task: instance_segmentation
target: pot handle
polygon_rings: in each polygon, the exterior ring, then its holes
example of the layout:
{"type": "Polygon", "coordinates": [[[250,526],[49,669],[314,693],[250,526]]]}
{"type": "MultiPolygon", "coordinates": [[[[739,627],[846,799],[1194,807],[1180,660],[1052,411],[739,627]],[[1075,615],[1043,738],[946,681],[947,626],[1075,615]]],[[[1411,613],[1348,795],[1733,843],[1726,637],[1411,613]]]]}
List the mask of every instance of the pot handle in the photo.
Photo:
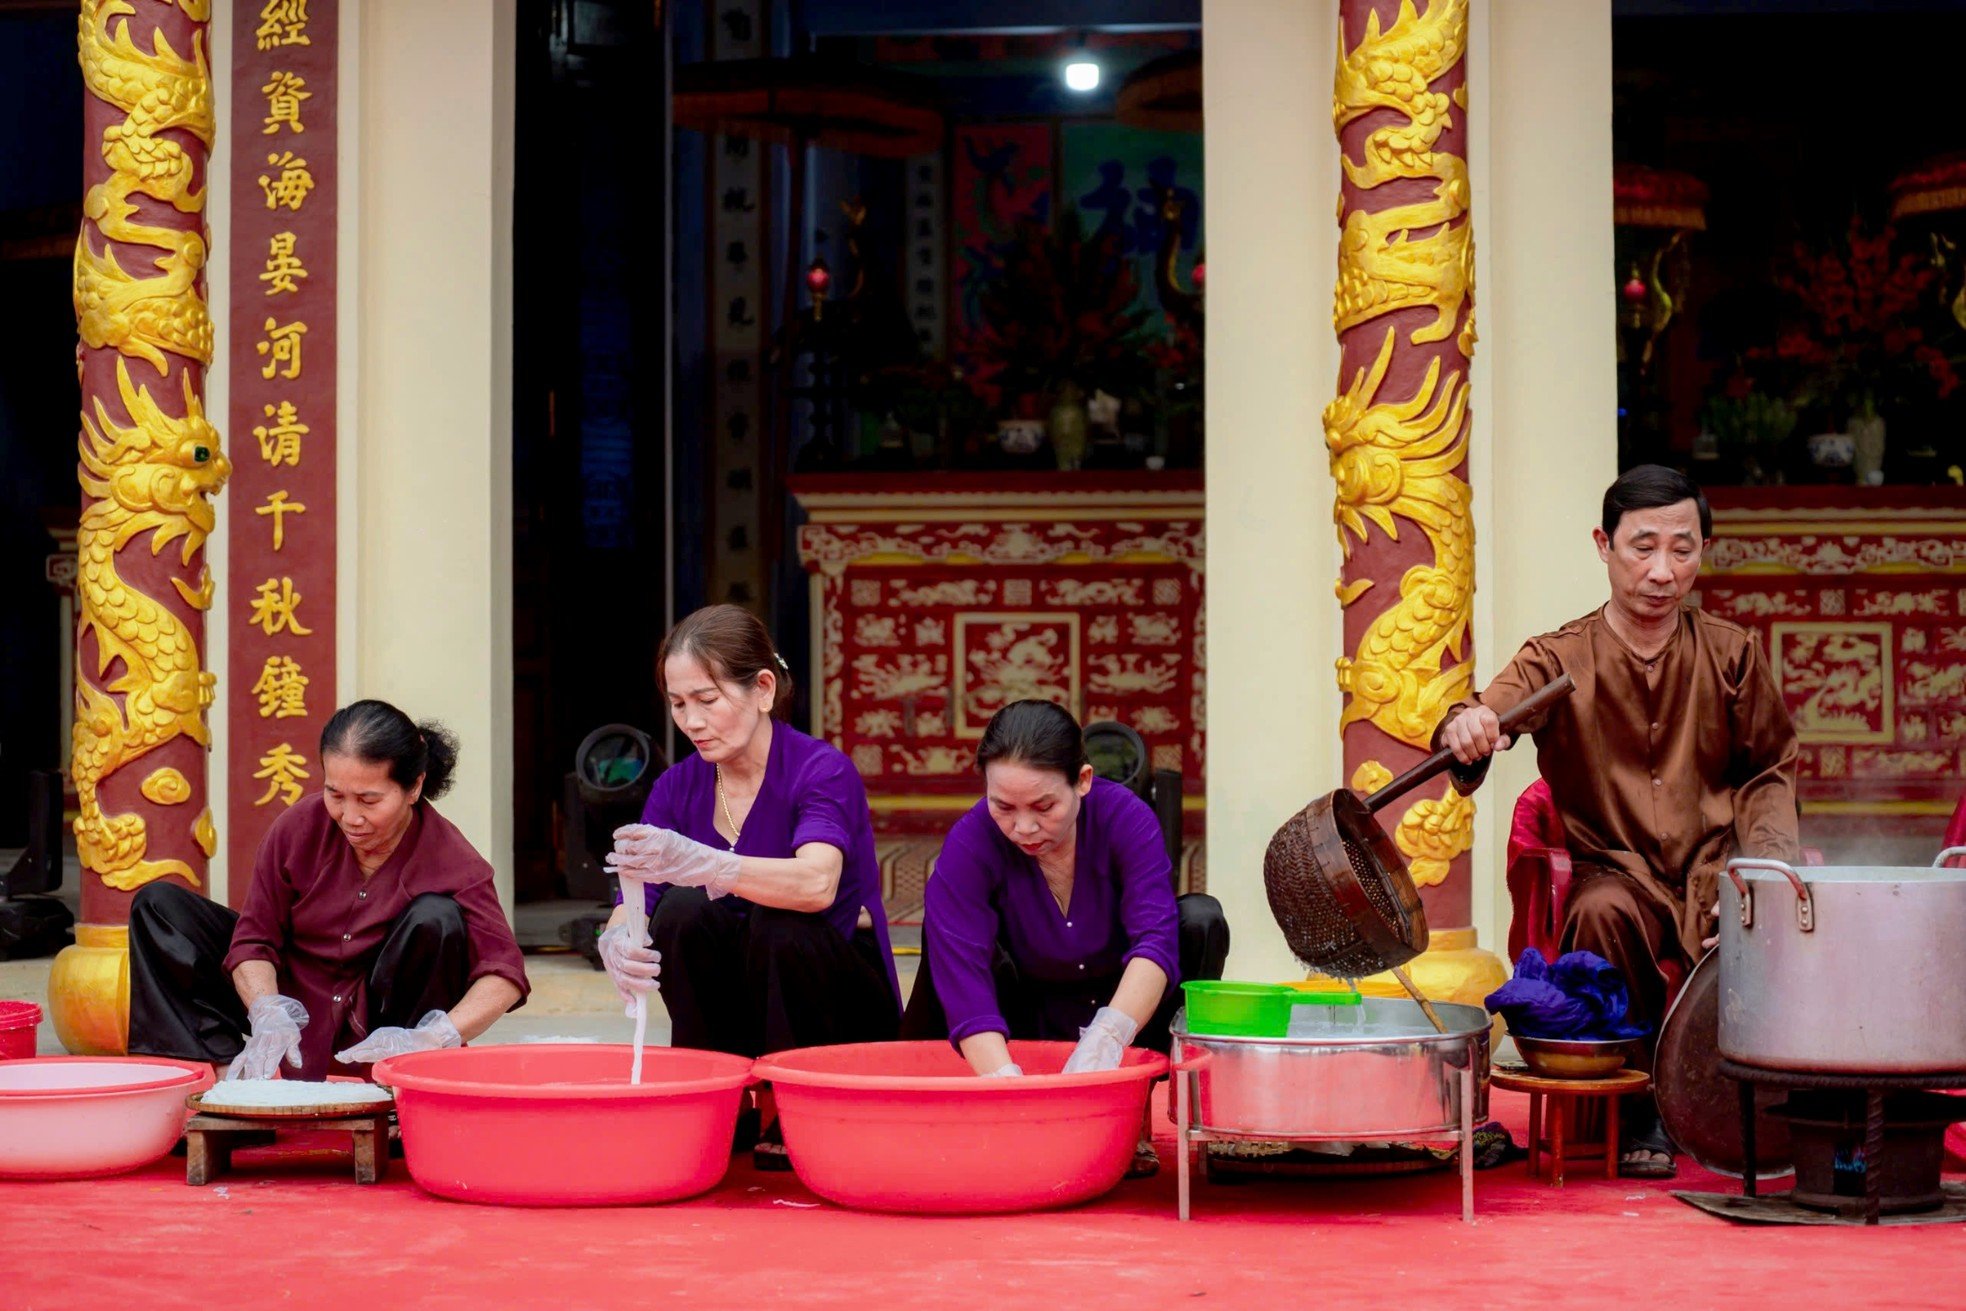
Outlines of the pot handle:
{"type": "Polygon", "coordinates": [[[1785,862],[1770,858],[1736,858],[1728,861],[1725,870],[1727,876],[1734,884],[1741,900],[1741,924],[1744,929],[1752,926],[1752,895],[1745,881],[1737,871],[1741,869],[1753,869],[1773,871],[1784,875],[1793,886],[1798,897],[1798,922],[1800,930],[1805,933],[1814,932],[1814,911],[1812,894],[1795,869],[1785,862]]]}
{"type": "Polygon", "coordinates": [[[1182,1073],[1203,1068],[1213,1063],[1215,1055],[1212,1051],[1203,1050],[1191,1055],[1184,1055],[1181,1059],[1170,1062],[1170,1072],[1182,1073]]]}
{"type": "Polygon", "coordinates": [[[1966,845],[1948,847],[1941,851],[1934,859],[1933,868],[1943,867],[1949,859],[1957,856],[1966,855],[1966,845]]]}

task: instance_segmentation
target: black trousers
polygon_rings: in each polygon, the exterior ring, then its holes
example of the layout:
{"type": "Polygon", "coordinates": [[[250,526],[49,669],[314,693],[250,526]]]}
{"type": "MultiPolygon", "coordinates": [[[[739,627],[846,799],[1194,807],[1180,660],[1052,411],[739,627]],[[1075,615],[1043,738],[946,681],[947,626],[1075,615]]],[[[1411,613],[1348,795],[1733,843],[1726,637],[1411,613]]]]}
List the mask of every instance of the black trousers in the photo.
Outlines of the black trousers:
{"type": "Polygon", "coordinates": [[[650,921],[650,935],[661,958],[660,994],[671,1018],[671,1044],[753,1057],[798,1047],[892,1040],[898,1023],[897,1005],[877,939],[871,930],[859,930],[850,941],[821,915],[764,907],[730,898],[711,900],[701,888],[667,887],[650,921]]]}
{"type": "MultiPolygon", "coordinates": [[[[999,1008],[1010,1027],[1009,1038],[1074,1041],[1099,1008],[1109,1003],[1119,984],[1122,973],[1058,983],[1023,978],[1001,939],[997,946],[993,968],[999,1008]]],[[[1177,898],[1178,932],[1178,965],[1182,980],[1220,980],[1230,943],[1229,928],[1218,900],[1205,894],[1189,894],[1177,898]]],[[[950,1026],[933,982],[932,961],[925,948],[900,1031],[904,1039],[947,1039],[950,1026]]],[[[1131,1045],[1167,1054],[1171,1045],[1170,1024],[1183,996],[1178,985],[1170,985],[1152,1018],[1135,1037],[1131,1045]]]]}
{"type": "MultiPolygon", "coordinates": [[[[147,884],[132,901],[129,925],[130,1013],[129,1052],[225,1064],[238,1056],[250,1027],[245,1007],[223,965],[239,914],[174,883],[147,884]]],[[[430,1009],[451,1009],[469,988],[469,938],[462,912],[451,897],[427,893],[416,896],[385,938],[367,979],[367,1029],[414,1026],[430,1009]]]]}

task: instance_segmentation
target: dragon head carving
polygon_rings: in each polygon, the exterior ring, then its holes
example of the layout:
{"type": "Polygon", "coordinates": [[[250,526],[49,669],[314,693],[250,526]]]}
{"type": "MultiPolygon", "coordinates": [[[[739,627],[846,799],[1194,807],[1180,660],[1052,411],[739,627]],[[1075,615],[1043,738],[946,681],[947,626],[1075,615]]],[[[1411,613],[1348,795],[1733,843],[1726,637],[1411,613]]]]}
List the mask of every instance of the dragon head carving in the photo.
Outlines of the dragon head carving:
{"type": "Polygon", "coordinates": [[[184,536],[183,558],[187,564],[215,525],[211,499],[228,479],[232,466],[220,447],[218,430],[207,420],[189,369],[180,374],[186,406],[182,418],[165,413],[146,388],[132,383],[126,361],[117,360],[118,390],[133,425],[126,427],[114,422],[100,396],[95,399],[95,418],[83,415],[84,434],[80,449],[85,490],[135,515],[158,514],[158,536],[151,546],[154,554],[176,536],[184,536]]]}

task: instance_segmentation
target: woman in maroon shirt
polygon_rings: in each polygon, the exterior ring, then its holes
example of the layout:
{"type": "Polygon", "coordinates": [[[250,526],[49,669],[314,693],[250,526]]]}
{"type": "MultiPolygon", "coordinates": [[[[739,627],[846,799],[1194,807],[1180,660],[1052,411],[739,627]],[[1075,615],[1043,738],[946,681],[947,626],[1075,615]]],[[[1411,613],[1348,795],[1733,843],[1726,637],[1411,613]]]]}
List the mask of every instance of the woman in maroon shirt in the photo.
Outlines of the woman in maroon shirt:
{"type": "Polygon", "coordinates": [[[275,820],[258,852],[244,911],[238,914],[173,883],[151,883],[134,898],[130,919],[130,1052],[213,1062],[232,1078],[270,1078],[289,1065],[288,1077],[316,1080],[404,1052],[461,1045],[525,999],[528,987],[519,950],[496,896],[491,866],[429,803],[448,789],[457,761],[457,739],[436,723],[417,724],[388,703],[368,699],[341,709],[328,722],[319,745],[324,791],[301,799],[275,820]]]}

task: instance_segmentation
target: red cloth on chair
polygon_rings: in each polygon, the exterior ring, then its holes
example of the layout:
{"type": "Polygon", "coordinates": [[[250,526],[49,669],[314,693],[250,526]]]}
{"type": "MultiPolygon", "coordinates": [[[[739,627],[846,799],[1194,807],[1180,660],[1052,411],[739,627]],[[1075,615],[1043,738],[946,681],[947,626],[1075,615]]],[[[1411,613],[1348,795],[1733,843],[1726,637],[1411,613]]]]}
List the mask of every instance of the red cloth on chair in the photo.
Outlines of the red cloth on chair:
{"type": "Polygon", "coordinates": [[[1517,800],[1507,851],[1506,881],[1514,908],[1507,938],[1511,965],[1526,946],[1535,946],[1548,960],[1556,959],[1571,878],[1571,865],[1562,820],[1546,782],[1538,778],[1517,800]]]}
{"type": "MultiPolygon", "coordinates": [[[[1946,1130],[1947,1168],[1955,1170],[1966,1170],[1966,1125],[1955,1124],[1946,1130]]],[[[1942,849],[1966,845],[1966,793],[1962,795],[1944,835],[1942,849]]],[[[1966,868],[1966,854],[1953,857],[1945,863],[1948,868],[1966,868]]]]}

